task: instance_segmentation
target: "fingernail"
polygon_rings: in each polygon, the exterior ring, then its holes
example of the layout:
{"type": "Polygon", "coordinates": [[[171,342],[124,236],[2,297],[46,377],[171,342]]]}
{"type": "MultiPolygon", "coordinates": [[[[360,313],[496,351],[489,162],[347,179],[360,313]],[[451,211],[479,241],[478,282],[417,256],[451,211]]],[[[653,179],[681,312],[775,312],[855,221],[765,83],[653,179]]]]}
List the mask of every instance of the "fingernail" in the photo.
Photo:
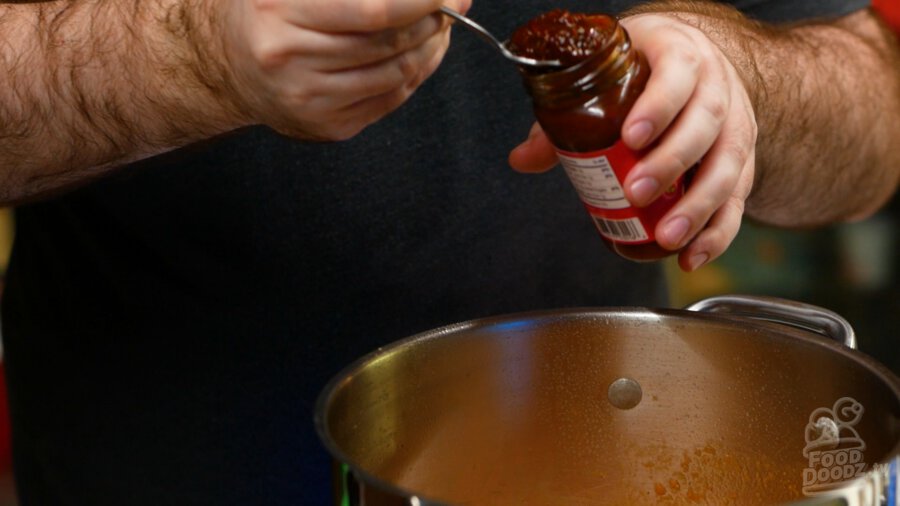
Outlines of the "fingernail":
{"type": "Polygon", "coordinates": [[[705,253],[699,253],[690,257],[689,262],[690,267],[692,271],[699,268],[708,262],[709,258],[709,254],[705,253]]]}
{"type": "Polygon", "coordinates": [[[680,246],[685,238],[690,227],[690,223],[685,217],[677,217],[677,218],[670,220],[664,227],[662,231],[662,238],[663,242],[676,248],[680,246]]]}
{"type": "Polygon", "coordinates": [[[637,149],[643,148],[650,139],[653,131],[652,125],[649,121],[645,121],[641,121],[631,126],[627,131],[628,143],[632,148],[637,149]]]}
{"type": "Polygon", "coordinates": [[[644,177],[633,183],[630,188],[633,200],[632,204],[639,206],[648,205],[651,199],[659,189],[659,183],[654,178],[648,177],[644,177]]]}

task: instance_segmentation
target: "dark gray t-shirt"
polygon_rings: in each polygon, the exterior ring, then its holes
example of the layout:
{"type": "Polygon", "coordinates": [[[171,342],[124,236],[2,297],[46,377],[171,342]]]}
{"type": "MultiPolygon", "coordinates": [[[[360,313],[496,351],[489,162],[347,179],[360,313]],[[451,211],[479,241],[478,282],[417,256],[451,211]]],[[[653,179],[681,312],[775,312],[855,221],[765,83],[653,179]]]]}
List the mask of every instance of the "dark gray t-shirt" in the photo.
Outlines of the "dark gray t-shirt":
{"type": "MultiPolygon", "coordinates": [[[[523,176],[507,168],[507,152],[525,137],[534,118],[515,69],[469,33],[458,31],[443,65],[402,108],[350,141],[326,145],[284,139],[263,128],[251,128],[133,165],[107,179],[55,200],[23,207],[17,211],[17,236],[3,300],[3,336],[13,418],[19,486],[24,505],[289,505],[322,503],[328,491],[328,459],[312,432],[312,409],[317,392],[343,365],[383,344],[440,325],[489,315],[566,306],[666,305],[659,265],[626,262],[606,250],[561,171],[523,176]]],[[[476,0],[470,15],[502,35],[521,23],[551,8],[618,11],[630,2],[522,0],[503,2],[476,0]]],[[[866,5],[864,0],[735,1],[751,15],[779,21],[843,14],[866,5]]]]}

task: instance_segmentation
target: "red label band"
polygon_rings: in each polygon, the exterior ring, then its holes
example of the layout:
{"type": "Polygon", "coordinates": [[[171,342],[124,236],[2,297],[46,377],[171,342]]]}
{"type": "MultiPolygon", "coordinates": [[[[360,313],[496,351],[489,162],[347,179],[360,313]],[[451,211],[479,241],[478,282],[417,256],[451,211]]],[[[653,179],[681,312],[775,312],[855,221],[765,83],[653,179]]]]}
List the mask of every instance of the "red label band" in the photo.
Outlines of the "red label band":
{"type": "Polygon", "coordinates": [[[648,206],[641,208],[632,206],[625,196],[622,183],[643,154],[630,149],[620,140],[609,148],[588,153],[576,153],[557,150],[560,161],[601,235],[613,241],[625,244],[643,244],[655,241],[655,228],[660,220],[684,193],[683,177],[679,177],[675,184],[648,206]]]}

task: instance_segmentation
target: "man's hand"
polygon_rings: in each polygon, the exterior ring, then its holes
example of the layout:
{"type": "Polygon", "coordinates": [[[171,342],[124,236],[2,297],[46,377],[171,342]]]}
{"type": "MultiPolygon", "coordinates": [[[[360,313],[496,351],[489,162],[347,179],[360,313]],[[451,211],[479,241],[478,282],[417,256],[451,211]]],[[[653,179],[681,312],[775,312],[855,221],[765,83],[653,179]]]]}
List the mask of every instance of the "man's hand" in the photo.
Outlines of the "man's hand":
{"type": "MultiPolygon", "coordinates": [[[[0,75],[4,75],[0,98],[0,205],[8,205],[77,185],[124,164],[251,124],[265,124],[296,138],[316,140],[346,140],[401,105],[436,68],[448,47],[449,23],[437,12],[443,0],[150,0],[139,2],[49,0],[31,3],[0,3],[0,75]]],[[[451,7],[466,11],[472,0],[448,0],[451,7]]]]}
{"type": "MultiPolygon", "coordinates": [[[[229,8],[220,23],[224,56],[232,67],[224,70],[234,81],[242,109],[249,111],[253,122],[265,123],[289,135],[309,139],[340,140],[352,137],[368,125],[399,107],[438,66],[449,44],[449,23],[445,16],[435,13],[444,2],[440,0],[228,0],[229,8]]],[[[452,0],[449,6],[466,11],[470,0],[452,0]]]]}
{"type": "MultiPolygon", "coordinates": [[[[623,184],[627,197],[633,205],[644,206],[652,202],[681,175],[697,164],[697,169],[687,193],[660,222],[655,232],[659,244],[672,251],[684,248],[679,254],[679,264],[685,271],[693,270],[722,254],[737,234],[746,200],[753,182],[757,128],[752,106],[743,82],[727,57],[703,32],[673,17],[660,14],[643,14],[622,20],[622,25],[629,33],[636,48],[645,54],[651,67],[651,74],[646,88],[626,118],[622,130],[622,139],[630,147],[636,150],[657,143],[633,169],[623,184]]],[[[529,139],[510,154],[510,163],[514,168],[526,172],[547,170],[557,162],[551,145],[536,126],[529,139]]]]}
{"type": "MultiPolygon", "coordinates": [[[[687,243],[678,260],[682,268],[689,271],[721,254],[736,235],[742,214],[766,224],[796,228],[864,218],[880,208],[900,184],[900,152],[892,147],[900,135],[900,55],[895,38],[866,9],[832,20],[782,26],[767,25],[750,20],[729,6],[706,1],[661,0],[640,5],[622,20],[636,47],[646,53],[651,65],[650,83],[622,126],[622,137],[628,146],[639,147],[659,141],[624,183],[627,197],[636,205],[644,205],[679,174],[699,161],[699,170],[684,199],[663,220],[656,231],[663,247],[675,249],[687,243]]],[[[545,170],[557,162],[547,139],[535,128],[528,140],[510,153],[511,166],[525,172],[545,170]]]]}

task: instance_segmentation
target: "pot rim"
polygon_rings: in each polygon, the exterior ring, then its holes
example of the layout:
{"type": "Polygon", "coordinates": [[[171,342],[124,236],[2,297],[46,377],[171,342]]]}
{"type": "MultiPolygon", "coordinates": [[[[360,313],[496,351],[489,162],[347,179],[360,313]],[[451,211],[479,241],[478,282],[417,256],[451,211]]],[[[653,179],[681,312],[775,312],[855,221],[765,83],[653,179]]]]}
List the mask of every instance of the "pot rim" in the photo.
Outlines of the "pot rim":
{"type": "MultiPolygon", "coordinates": [[[[516,312],[472,319],[431,329],[388,343],[358,358],[343,368],[328,381],[319,394],[315,404],[314,425],[320,441],[333,459],[347,466],[362,481],[394,495],[409,500],[412,504],[428,506],[450,506],[454,505],[425,497],[375,476],[352,461],[335,443],[328,429],[327,409],[334,394],[355,372],[362,371],[366,366],[391,353],[460,331],[496,325],[513,321],[532,320],[550,321],[554,319],[583,318],[603,316],[626,315],[640,318],[657,319],[665,317],[708,322],[731,326],[738,325],[745,328],[749,326],[773,332],[789,339],[797,339],[808,344],[827,348],[860,365],[873,374],[892,391],[896,399],[900,402],[900,378],[884,365],[865,353],[812,331],[768,321],[728,313],[710,313],[671,308],[654,308],[638,306],[592,307],[584,306],[516,312]]],[[[781,506],[814,506],[820,504],[833,504],[834,494],[830,493],[784,503],[781,506]]],[[[840,496],[840,491],[859,487],[876,473],[870,469],[860,478],[846,482],[845,486],[834,490],[840,496]]],[[[873,464],[883,464],[900,461],[900,439],[887,453],[887,457],[873,464]]]]}

